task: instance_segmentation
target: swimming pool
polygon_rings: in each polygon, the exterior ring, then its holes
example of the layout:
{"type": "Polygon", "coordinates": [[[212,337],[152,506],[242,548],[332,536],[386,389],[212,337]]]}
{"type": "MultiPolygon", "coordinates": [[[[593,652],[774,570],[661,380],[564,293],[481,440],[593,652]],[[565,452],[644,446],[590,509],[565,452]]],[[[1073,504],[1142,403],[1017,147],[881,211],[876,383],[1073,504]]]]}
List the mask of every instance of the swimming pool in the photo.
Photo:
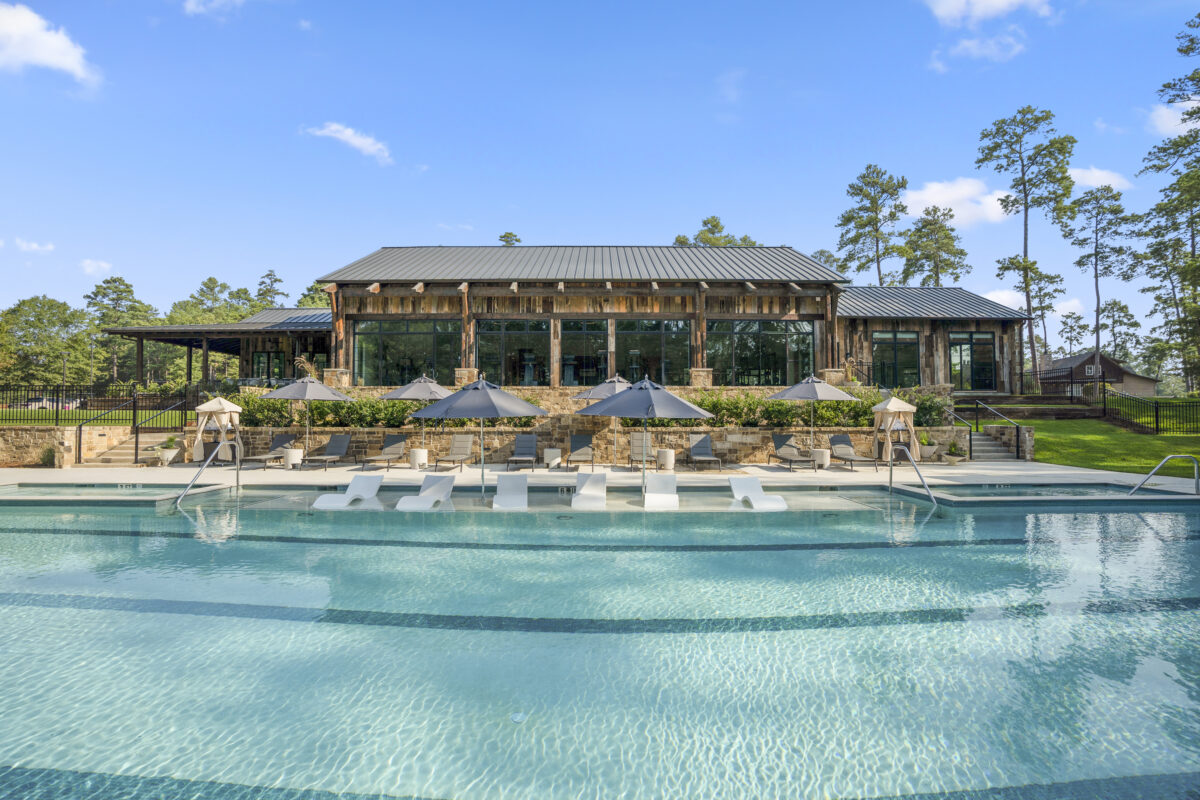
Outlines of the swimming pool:
{"type": "Polygon", "coordinates": [[[187,518],[146,507],[20,507],[0,513],[0,792],[25,797],[297,797],[296,789],[354,797],[943,797],[964,790],[1002,789],[995,797],[1187,797],[1200,782],[1200,516],[1186,507],[1127,505],[1098,512],[943,509],[876,490],[807,493],[808,509],[777,514],[572,513],[566,505],[520,515],[469,511],[427,515],[369,512],[309,514],[294,493],[258,489],[239,499],[216,493],[189,504],[187,518]]]}
{"type": "MultiPolygon", "coordinates": [[[[1062,497],[1127,496],[1132,486],[1122,484],[1102,483],[1088,483],[1072,484],[1058,483],[1038,484],[1024,483],[1002,484],[954,484],[942,483],[937,486],[938,492],[958,497],[1011,497],[1015,496],[1062,497]]],[[[1146,486],[1139,489],[1138,494],[1148,496],[1169,496],[1178,497],[1183,493],[1146,486]]]]}

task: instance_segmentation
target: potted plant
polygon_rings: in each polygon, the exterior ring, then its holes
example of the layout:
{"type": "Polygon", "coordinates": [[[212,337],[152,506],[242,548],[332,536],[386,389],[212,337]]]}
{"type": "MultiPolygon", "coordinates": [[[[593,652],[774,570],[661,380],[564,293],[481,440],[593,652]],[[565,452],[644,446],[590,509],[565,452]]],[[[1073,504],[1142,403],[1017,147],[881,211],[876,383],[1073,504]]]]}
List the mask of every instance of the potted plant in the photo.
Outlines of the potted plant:
{"type": "Polygon", "coordinates": [[[177,436],[170,436],[155,448],[160,466],[167,466],[179,454],[180,450],[177,444],[177,436]]]}
{"type": "Polygon", "coordinates": [[[951,441],[943,458],[949,465],[953,466],[959,464],[965,457],[958,445],[957,441],[951,441]]]}
{"type": "Polygon", "coordinates": [[[938,445],[932,442],[927,432],[920,432],[918,439],[920,456],[922,460],[931,460],[934,456],[937,449],[938,445]]]}

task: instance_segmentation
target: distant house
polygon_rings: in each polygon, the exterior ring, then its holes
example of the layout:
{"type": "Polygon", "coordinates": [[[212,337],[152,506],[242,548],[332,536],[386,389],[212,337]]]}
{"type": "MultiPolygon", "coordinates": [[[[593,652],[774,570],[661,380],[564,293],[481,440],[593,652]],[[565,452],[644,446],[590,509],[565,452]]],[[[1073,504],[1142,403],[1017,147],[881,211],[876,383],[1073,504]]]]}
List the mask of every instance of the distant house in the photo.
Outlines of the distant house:
{"type": "MultiPolygon", "coordinates": [[[[1147,397],[1154,396],[1159,379],[1139,374],[1101,352],[1100,359],[1101,374],[1099,379],[1114,389],[1131,395],[1147,397]]],[[[1042,374],[1041,381],[1042,385],[1072,382],[1082,385],[1096,380],[1094,350],[1089,350],[1067,357],[1053,360],[1042,374]]]]}

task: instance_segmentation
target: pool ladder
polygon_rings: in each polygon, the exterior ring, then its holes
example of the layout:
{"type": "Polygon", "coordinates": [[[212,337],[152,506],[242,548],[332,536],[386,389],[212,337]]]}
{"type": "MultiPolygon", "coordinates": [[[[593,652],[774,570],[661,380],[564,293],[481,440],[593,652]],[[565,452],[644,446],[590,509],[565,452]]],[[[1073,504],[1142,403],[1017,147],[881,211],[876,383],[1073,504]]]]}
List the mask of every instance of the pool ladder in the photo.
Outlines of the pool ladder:
{"type": "Polygon", "coordinates": [[[1155,467],[1129,492],[1129,496],[1131,496],[1150,480],[1165,464],[1174,459],[1184,459],[1189,460],[1193,463],[1194,481],[1194,490],[1195,494],[1200,495],[1200,463],[1195,456],[1183,454],[1168,455],[1155,467]]]}
{"type": "Polygon", "coordinates": [[[221,450],[223,446],[228,445],[234,449],[235,474],[235,487],[240,490],[240,471],[241,453],[238,440],[222,442],[221,446],[215,447],[185,488],[176,498],[173,506],[179,511],[183,499],[194,486],[206,469],[221,450]]]}
{"type": "MultiPolygon", "coordinates": [[[[929,499],[936,509],[938,505],[937,501],[915,461],[906,445],[894,443],[892,446],[893,451],[901,451],[907,459],[920,479],[921,483],[927,494],[929,499]]],[[[889,460],[889,493],[892,492],[894,465],[894,459],[889,460]]]]}

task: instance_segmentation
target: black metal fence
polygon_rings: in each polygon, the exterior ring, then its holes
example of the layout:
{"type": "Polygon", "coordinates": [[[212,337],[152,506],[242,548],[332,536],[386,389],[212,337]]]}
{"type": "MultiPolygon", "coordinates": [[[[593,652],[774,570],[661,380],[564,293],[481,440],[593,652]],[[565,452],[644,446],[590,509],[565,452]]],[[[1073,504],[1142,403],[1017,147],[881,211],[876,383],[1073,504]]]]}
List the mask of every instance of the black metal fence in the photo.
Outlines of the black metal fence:
{"type": "Polygon", "coordinates": [[[1091,376],[1079,376],[1073,368],[1055,368],[1035,372],[1030,370],[1022,373],[1020,383],[1020,395],[1037,395],[1049,397],[1067,398],[1072,402],[1084,403],[1097,400],[1107,379],[1103,372],[1098,378],[1091,376]]]}
{"type": "MultiPolygon", "coordinates": [[[[126,425],[146,424],[148,418],[184,401],[199,400],[199,393],[193,386],[181,391],[178,387],[144,388],[135,389],[127,385],[81,385],[60,384],[44,386],[31,385],[15,386],[0,386],[0,425],[49,425],[60,426],[85,424],[99,417],[105,417],[92,424],[126,425]]],[[[181,429],[189,417],[187,413],[191,409],[179,406],[150,423],[154,428],[181,429]]]]}
{"type": "Polygon", "coordinates": [[[1102,393],[1102,400],[1105,417],[1113,419],[1137,431],[1155,434],[1189,434],[1200,433],[1200,400],[1165,398],[1151,398],[1139,397],[1106,388],[1102,393]]]}

